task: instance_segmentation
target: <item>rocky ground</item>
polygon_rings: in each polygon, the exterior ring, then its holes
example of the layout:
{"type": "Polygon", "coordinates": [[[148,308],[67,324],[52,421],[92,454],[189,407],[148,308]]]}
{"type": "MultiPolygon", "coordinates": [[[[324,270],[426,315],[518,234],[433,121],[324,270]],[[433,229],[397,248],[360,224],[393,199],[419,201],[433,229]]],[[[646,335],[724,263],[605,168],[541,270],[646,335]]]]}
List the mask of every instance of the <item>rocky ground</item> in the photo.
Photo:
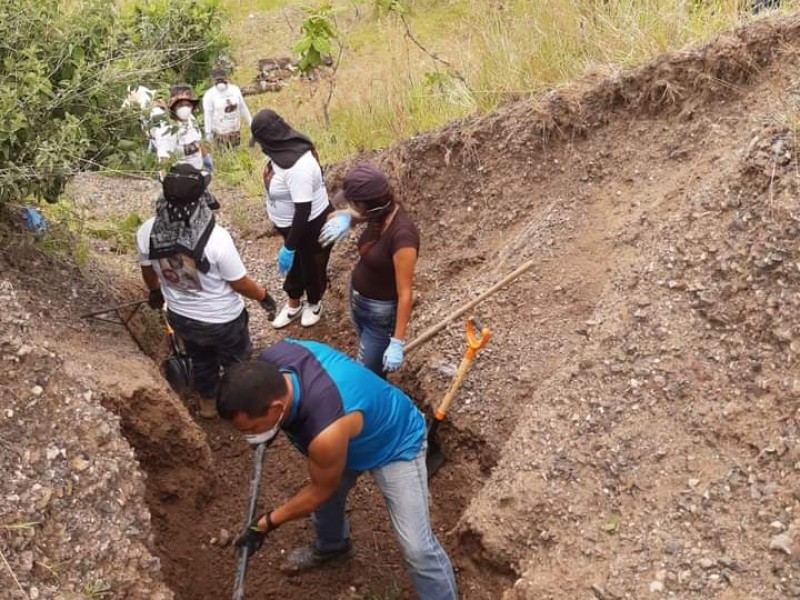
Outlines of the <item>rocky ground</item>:
{"type": "MultiPolygon", "coordinates": [[[[800,103],[797,73],[800,19],[761,23],[713,43],[601,81],[589,81],[532,103],[518,103],[363,159],[379,162],[397,183],[424,236],[412,333],[420,332],[530,258],[535,267],[475,311],[495,331],[492,343],[479,356],[442,433],[450,462],[432,483],[434,523],[455,561],[464,598],[544,599],[703,598],[768,600],[800,597],[800,371],[798,169],[796,134],[800,103]]],[[[2,315],[9,371],[0,419],[0,449],[5,472],[21,474],[2,482],[0,536],[10,588],[47,597],[91,596],[92,585],[109,586],[113,597],[147,598],[165,591],[150,553],[159,557],[164,577],[178,599],[216,599],[228,593],[233,568],[228,539],[240,520],[249,468],[247,449],[222,423],[196,423],[157,379],[156,370],[111,326],[74,325],[65,312],[107,301],[110,295],[69,288],[47,263],[31,270],[29,261],[6,249],[8,310],[2,315]],[[62,532],[85,540],[86,553],[58,551],[62,532]],[[149,477],[143,483],[120,428],[149,477]],[[93,488],[91,476],[125,473],[93,488]],[[97,497],[75,500],[78,489],[97,490],[97,497]],[[151,542],[143,498],[153,516],[151,542]]],[[[274,571],[283,554],[309,533],[302,523],[277,532],[249,581],[255,595],[312,598],[411,597],[376,490],[364,481],[351,504],[357,555],[347,566],[291,580],[274,571]]],[[[251,273],[274,290],[279,285],[273,266],[278,240],[265,234],[261,203],[220,187],[222,221],[231,229],[251,273]]],[[[414,355],[396,380],[424,405],[440,398],[464,349],[463,321],[456,321],[414,355]]],[[[156,184],[85,176],[69,191],[76,206],[96,216],[149,215],[156,184]]],[[[315,337],[351,351],[354,340],[343,306],[355,251],[352,239],[334,252],[325,320],[312,330],[289,329],[291,336],[315,337]]],[[[105,275],[83,271],[93,281],[116,273],[112,292],[131,295],[138,274],[132,251],[95,238],[93,249],[105,275]]],[[[262,497],[264,506],[281,500],[306,477],[284,443],[268,459],[271,476],[262,497]]],[[[258,346],[279,338],[253,306],[252,332],[258,346]]],[[[346,164],[328,169],[330,188],[335,190],[346,164]]]]}

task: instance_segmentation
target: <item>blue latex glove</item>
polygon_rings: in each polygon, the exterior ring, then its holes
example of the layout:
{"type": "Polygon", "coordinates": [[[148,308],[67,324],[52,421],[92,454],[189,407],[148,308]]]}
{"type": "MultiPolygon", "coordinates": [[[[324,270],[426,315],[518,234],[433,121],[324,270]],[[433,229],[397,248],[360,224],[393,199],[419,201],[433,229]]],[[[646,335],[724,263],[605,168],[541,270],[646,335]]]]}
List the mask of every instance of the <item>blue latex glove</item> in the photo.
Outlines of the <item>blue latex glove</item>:
{"type": "Polygon", "coordinates": [[[294,260],[295,250],[289,250],[283,245],[278,252],[277,264],[277,268],[279,276],[285,276],[291,268],[294,260]]]}
{"type": "Polygon", "coordinates": [[[395,371],[401,367],[404,357],[404,341],[392,337],[388,346],[384,353],[383,360],[383,368],[387,371],[395,371]]]}
{"type": "Polygon", "coordinates": [[[339,212],[327,221],[323,227],[319,236],[318,240],[321,246],[325,247],[338,242],[345,238],[350,232],[352,221],[352,216],[346,212],[339,212]]]}

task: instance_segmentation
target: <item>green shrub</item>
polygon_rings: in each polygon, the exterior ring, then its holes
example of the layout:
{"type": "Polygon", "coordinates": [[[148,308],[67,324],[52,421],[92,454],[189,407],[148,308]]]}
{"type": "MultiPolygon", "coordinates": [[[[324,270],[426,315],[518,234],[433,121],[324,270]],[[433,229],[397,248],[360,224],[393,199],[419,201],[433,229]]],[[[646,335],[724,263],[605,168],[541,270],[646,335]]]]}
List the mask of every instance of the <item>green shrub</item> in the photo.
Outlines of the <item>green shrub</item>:
{"type": "Polygon", "coordinates": [[[172,82],[184,82],[195,85],[208,81],[210,70],[219,62],[229,62],[226,55],[230,46],[230,40],[223,32],[222,14],[219,0],[145,0],[140,4],[135,5],[129,18],[133,47],[138,48],[149,48],[159,53],[164,70],[160,79],[172,82]]]}
{"type": "Polygon", "coordinates": [[[216,1],[175,0],[167,6],[165,2],[149,2],[126,17],[113,4],[103,0],[3,0],[0,4],[0,160],[0,202],[21,201],[32,195],[55,203],[69,177],[78,171],[122,164],[143,141],[135,114],[120,109],[128,84],[165,84],[177,76],[193,82],[201,80],[226,46],[216,1]]]}

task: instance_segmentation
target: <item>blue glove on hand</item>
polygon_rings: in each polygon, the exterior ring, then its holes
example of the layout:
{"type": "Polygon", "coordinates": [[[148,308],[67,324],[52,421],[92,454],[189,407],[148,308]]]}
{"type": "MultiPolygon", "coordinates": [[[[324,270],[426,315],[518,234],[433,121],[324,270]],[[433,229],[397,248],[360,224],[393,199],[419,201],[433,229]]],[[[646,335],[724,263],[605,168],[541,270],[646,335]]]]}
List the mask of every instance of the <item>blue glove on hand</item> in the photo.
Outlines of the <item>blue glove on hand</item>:
{"type": "Polygon", "coordinates": [[[318,241],[323,248],[336,243],[347,237],[351,229],[352,217],[348,212],[339,212],[331,218],[324,225],[319,236],[318,241]]]}
{"type": "Polygon", "coordinates": [[[383,368],[387,371],[395,371],[401,367],[404,357],[404,341],[392,337],[383,357],[383,368]]]}
{"type": "Polygon", "coordinates": [[[294,260],[295,250],[289,250],[283,245],[278,252],[277,264],[277,268],[279,276],[285,276],[291,268],[294,260]]]}

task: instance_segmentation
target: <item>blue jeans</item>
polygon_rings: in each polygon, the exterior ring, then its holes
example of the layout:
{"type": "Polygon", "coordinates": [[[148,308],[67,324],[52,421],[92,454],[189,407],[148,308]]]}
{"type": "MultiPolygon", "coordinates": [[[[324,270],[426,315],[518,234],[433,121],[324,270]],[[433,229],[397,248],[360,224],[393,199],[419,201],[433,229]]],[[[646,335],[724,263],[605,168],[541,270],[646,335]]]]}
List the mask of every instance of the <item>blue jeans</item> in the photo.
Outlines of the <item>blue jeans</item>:
{"type": "MultiPolygon", "coordinates": [[[[400,545],[404,562],[420,600],[457,600],[458,594],[454,573],[448,556],[433,533],[430,522],[426,460],[427,443],[423,443],[421,450],[415,459],[408,461],[396,461],[370,471],[386,502],[394,532],[400,545]]],[[[350,531],[345,512],[347,496],[361,473],[353,471],[345,471],[334,495],[312,514],[312,520],[316,534],[315,547],[320,552],[340,550],[349,542],[350,531]]]]}
{"type": "Polygon", "coordinates": [[[350,295],[350,316],[358,337],[358,348],[356,361],[363,365],[378,375],[385,378],[386,373],[383,368],[383,356],[395,329],[397,309],[397,301],[390,301],[374,300],[366,297],[351,288],[350,295]]]}

